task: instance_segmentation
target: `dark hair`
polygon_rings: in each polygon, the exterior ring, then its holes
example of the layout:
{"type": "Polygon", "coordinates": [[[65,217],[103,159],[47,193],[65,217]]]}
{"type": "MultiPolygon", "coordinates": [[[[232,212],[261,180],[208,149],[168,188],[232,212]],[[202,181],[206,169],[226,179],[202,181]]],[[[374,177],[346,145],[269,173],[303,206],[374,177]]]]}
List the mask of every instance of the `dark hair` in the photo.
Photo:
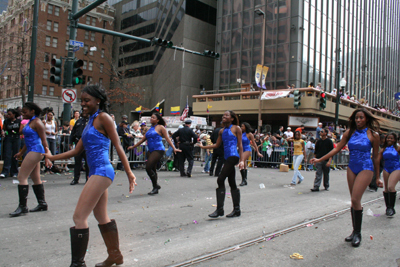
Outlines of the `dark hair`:
{"type": "Polygon", "coordinates": [[[250,125],[249,123],[245,122],[244,122],[241,124],[245,126],[245,132],[248,133],[252,132],[253,130],[250,125]]]}
{"type": "Polygon", "coordinates": [[[63,126],[69,126],[70,125],[68,121],[65,121],[63,124],[63,126]]]}
{"type": "Polygon", "coordinates": [[[393,132],[390,132],[386,135],[385,140],[383,147],[385,148],[388,147],[387,142],[387,138],[390,134],[391,135],[394,137],[394,142],[393,146],[397,151],[397,142],[398,138],[397,134],[393,132]]]}
{"type": "Polygon", "coordinates": [[[19,112],[15,109],[9,109],[8,108],[7,113],[10,112],[13,114],[14,114],[15,118],[19,117],[20,116],[19,112]]]}
{"type": "Polygon", "coordinates": [[[35,112],[35,116],[39,116],[41,114],[42,110],[38,105],[32,102],[26,102],[23,107],[24,108],[26,108],[30,110],[34,110],[35,112]]]}
{"type": "Polygon", "coordinates": [[[232,125],[237,125],[237,126],[239,125],[239,121],[238,117],[235,112],[231,111],[233,110],[228,110],[228,113],[229,111],[231,117],[233,117],[232,125]]]}
{"type": "Polygon", "coordinates": [[[154,113],[151,115],[155,115],[159,121],[158,124],[164,126],[166,126],[166,124],[164,120],[160,114],[158,113],[154,113]]]}
{"type": "Polygon", "coordinates": [[[372,115],[369,111],[364,108],[359,108],[355,110],[349,118],[349,136],[351,137],[354,132],[356,129],[355,117],[358,112],[363,112],[366,117],[367,120],[366,125],[371,131],[379,132],[380,128],[380,126],[379,119],[378,119],[372,115]]]}
{"type": "Polygon", "coordinates": [[[109,105],[108,101],[108,97],[104,88],[97,85],[88,85],[83,88],[82,93],[86,93],[100,100],[99,109],[107,113],[109,113],[108,106],[109,105]]]}
{"type": "Polygon", "coordinates": [[[297,132],[300,136],[300,140],[302,137],[302,136],[300,132],[301,131],[295,131],[293,137],[294,140],[298,140],[296,139],[295,139],[297,132]]]}

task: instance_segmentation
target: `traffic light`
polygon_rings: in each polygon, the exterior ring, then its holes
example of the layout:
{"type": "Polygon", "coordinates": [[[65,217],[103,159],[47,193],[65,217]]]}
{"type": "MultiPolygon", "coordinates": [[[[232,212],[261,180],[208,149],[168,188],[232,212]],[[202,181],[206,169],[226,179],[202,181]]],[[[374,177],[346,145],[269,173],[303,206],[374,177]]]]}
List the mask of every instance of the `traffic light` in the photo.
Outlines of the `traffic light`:
{"type": "Polygon", "coordinates": [[[52,66],[50,70],[50,74],[51,74],[50,78],[50,82],[53,83],[60,85],[61,83],[62,64],[62,60],[53,58],[51,61],[51,64],[52,66]]]}
{"type": "Polygon", "coordinates": [[[154,45],[162,46],[163,47],[170,48],[174,45],[173,44],[171,41],[163,40],[160,38],[154,37],[151,42],[152,47],[154,45]]]}
{"type": "Polygon", "coordinates": [[[219,58],[220,54],[216,52],[209,50],[205,50],[203,54],[204,56],[211,57],[217,59],[219,58]]]}
{"type": "Polygon", "coordinates": [[[76,59],[75,58],[73,62],[72,79],[72,84],[75,85],[83,84],[83,78],[79,76],[82,76],[83,72],[81,68],[84,65],[83,60],[76,59]]]}
{"type": "Polygon", "coordinates": [[[293,95],[294,93],[294,106],[297,110],[301,104],[301,94],[299,90],[294,90],[293,95]]]}
{"type": "Polygon", "coordinates": [[[320,95],[320,110],[322,110],[326,108],[326,95],[323,91],[320,95]]]}

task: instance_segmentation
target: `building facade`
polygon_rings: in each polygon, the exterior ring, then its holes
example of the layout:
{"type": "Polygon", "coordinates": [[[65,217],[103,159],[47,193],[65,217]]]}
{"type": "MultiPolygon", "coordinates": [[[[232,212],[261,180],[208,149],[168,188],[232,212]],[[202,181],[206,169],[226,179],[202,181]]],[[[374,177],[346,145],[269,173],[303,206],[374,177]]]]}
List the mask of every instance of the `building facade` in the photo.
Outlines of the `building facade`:
{"type": "Polygon", "coordinates": [[[217,20],[216,51],[221,52],[221,60],[215,62],[214,91],[238,87],[238,79],[255,84],[255,69],[257,64],[261,64],[261,50],[264,49],[264,65],[270,68],[265,82],[268,89],[282,89],[293,83],[297,87],[306,87],[310,82],[322,84],[322,88],[329,92],[338,87],[338,78],[345,78],[347,85],[344,90],[359,98],[365,97],[371,105],[379,104],[393,109],[396,107],[394,97],[400,86],[400,72],[399,68],[400,58],[400,8],[398,1],[358,0],[327,0],[323,1],[313,0],[222,0],[217,2],[217,20]],[[265,35],[261,32],[264,17],[266,25],[265,35]],[[255,11],[260,8],[265,15],[258,15],[255,11]],[[265,36],[265,47],[261,47],[263,35],[265,36]]]}
{"type": "MultiPolygon", "coordinates": [[[[120,37],[116,42],[114,53],[121,74],[126,83],[132,84],[132,90],[140,94],[137,104],[150,109],[164,99],[164,115],[170,115],[170,106],[180,106],[183,110],[189,98],[189,106],[192,102],[191,95],[198,94],[204,88],[211,91],[213,84],[214,64],[213,59],[208,58],[148,44],[120,37]]],[[[172,41],[174,45],[195,51],[214,50],[215,45],[216,1],[208,0],[166,0],[162,1],[150,0],[143,1],[133,0],[110,0],[109,2],[116,10],[116,30],[122,32],[151,40],[154,37],[172,41]]],[[[128,107],[125,113],[132,111],[135,107],[128,107]]]]}
{"type": "MultiPolygon", "coordinates": [[[[22,106],[22,94],[27,94],[29,74],[32,27],[33,21],[33,0],[9,0],[7,10],[0,15],[0,53],[1,71],[0,96],[1,110],[22,106]]],[[[51,58],[67,57],[69,45],[69,22],[68,18],[73,0],[42,0],[39,7],[37,44],[35,66],[34,102],[43,107],[53,107],[56,116],[60,116],[63,109],[61,96],[62,86],[49,82],[51,63],[51,58]]],[[[78,97],[82,88],[87,84],[94,83],[102,84],[105,88],[109,88],[111,75],[108,71],[112,69],[112,37],[101,34],[77,29],[76,40],[84,42],[84,47],[75,53],[75,57],[84,61],[83,76],[85,84],[76,86],[78,97]]],[[[107,4],[103,4],[80,18],[80,23],[108,29],[114,29],[114,9],[107,4]]],[[[79,1],[79,9],[88,5],[91,1],[79,1]]],[[[80,105],[78,100],[72,108],[80,110],[80,105]]]]}

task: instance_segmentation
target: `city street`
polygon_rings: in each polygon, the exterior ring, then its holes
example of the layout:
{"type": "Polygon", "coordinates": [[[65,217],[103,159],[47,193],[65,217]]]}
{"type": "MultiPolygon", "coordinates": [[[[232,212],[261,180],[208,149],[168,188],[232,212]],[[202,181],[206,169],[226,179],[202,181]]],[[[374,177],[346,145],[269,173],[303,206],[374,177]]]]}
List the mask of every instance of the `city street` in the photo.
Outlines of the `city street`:
{"type": "MultiPolygon", "coordinates": [[[[233,252],[199,263],[195,266],[398,266],[398,241],[400,237],[399,214],[390,219],[385,216],[385,207],[382,198],[382,188],[375,192],[365,192],[362,202],[372,201],[364,207],[363,240],[360,248],[354,248],[343,240],[352,230],[349,209],[350,203],[345,171],[331,171],[330,191],[311,192],[315,172],[302,171],[305,181],[293,188],[288,186],[294,171],[283,173],[275,169],[251,168],[248,175],[249,186],[240,187],[242,217],[210,219],[207,215],[215,210],[215,200],[216,177],[201,173],[200,163],[196,161],[192,178],[179,177],[179,172],[159,172],[160,194],[153,196],[146,195],[151,189],[151,183],[143,169],[134,171],[138,185],[132,194],[128,195],[128,185],[125,173],[119,172],[109,190],[109,216],[117,221],[120,237],[120,245],[125,263],[121,266],[184,266],[183,263],[203,255],[211,259],[214,252],[227,249],[233,252]],[[264,242],[247,247],[242,243],[265,236],[264,242]],[[288,257],[294,253],[300,253],[305,259],[298,260],[288,257]],[[284,229],[306,223],[290,230],[284,229]],[[312,220],[327,215],[326,219],[312,220]],[[366,215],[369,208],[373,216],[366,215]]],[[[17,187],[12,178],[0,180],[0,196],[1,200],[0,223],[1,227],[0,266],[70,266],[70,248],[69,227],[73,226],[72,215],[83,184],[69,185],[73,175],[44,175],[47,202],[50,208],[47,212],[29,213],[23,217],[10,218],[8,214],[16,209],[18,204],[17,187]]],[[[93,266],[107,257],[107,252],[93,215],[89,217],[90,236],[88,250],[85,258],[87,266],[93,266]]],[[[232,200],[228,189],[225,203],[225,215],[232,211],[232,200]]],[[[31,188],[28,199],[28,207],[33,208],[38,204],[31,188]]],[[[236,181],[240,183],[239,172],[236,181]]]]}

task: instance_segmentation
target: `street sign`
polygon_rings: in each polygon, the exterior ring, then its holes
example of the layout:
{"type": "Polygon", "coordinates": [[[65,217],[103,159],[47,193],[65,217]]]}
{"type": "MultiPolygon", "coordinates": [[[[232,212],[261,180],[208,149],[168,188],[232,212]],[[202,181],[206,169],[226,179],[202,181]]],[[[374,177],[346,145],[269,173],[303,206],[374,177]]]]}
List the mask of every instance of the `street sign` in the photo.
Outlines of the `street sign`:
{"type": "Polygon", "coordinates": [[[82,48],[84,47],[84,43],[79,41],[74,40],[70,40],[69,44],[73,46],[83,47],[82,48]]]}
{"type": "Polygon", "coordinates": [[[77,93],[76,94],[76,89],[62,89],[62,95],[63,103],[76,103],[77,93]]]}
{"type": "Polygon", "coordinates": [[[400,100],[400,92],[399,92],[395,94],[395,98],[396,100],[400,100]]]}
{"type": "Polygon", "coordinates": [[[80,48],[79,46],[74,46],[73,48],[73,52],[77,52],[80,48]]]}

